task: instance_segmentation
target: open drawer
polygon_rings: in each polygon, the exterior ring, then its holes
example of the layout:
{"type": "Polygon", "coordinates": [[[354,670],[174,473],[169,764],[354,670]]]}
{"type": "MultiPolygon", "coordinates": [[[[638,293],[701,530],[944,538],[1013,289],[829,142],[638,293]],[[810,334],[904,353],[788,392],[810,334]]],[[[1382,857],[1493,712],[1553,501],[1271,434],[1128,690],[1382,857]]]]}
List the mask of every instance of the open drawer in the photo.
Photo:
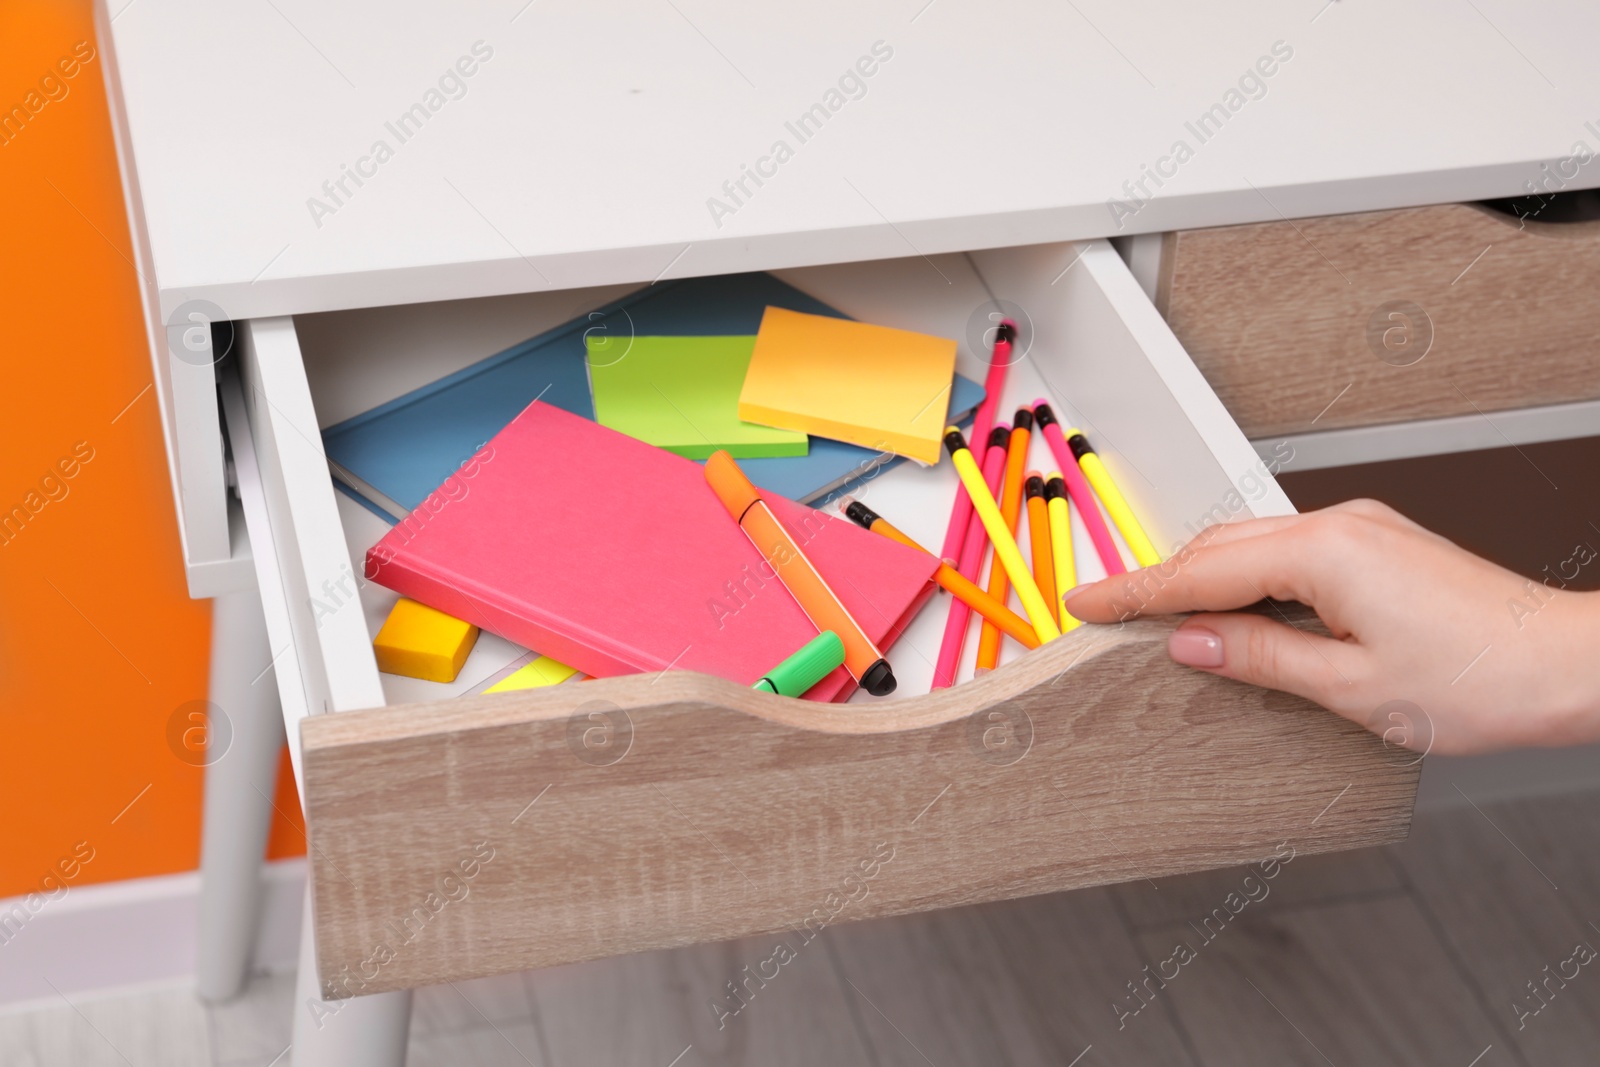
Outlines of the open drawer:
{"type": "MultiPolygon", "coordinates": [[[[1406,834],[1419,771],[1414,757],[1312,704],[1182,669],[1166,659],[1167,620],[1081,628],[1029,654],[1015,648],[997,671],[933,695],[926,694],[944,615],[942,593],[888,652],[902,683],[896,699],[821,706],[754,693],[713,677],[676,673],[588,681],[521,693],[475,694],[522,653],[486,635],[453,688],[378,675],[370,642],[394,595],[361,582],[360,558],[386,527],[332,488],[317,431],[612,299],[615,288],[246,322],[240,329],[241,390],[232,395],[251,429],[240,476],[247,508],[272,544],[262,581],[288,714],[302,716],[295,759],[308,818],[318,968],[325,996],[338,998],[674,945],[786,930],[807,941],[824,924],[1257,861],[1288,847],[1301,854],[1395,841],[1406,834]]],[[[781,278],[861,319],[964,339],[958,370],[982,379],[976,352],[995,296],[1023,317],[1023,353],[1010,374],[1001,414],[1042,394],[1090,435],[1159,547],[1167,552],[1209,523],[1291,511],[1288,501],[1110,245],[1094,242],[791,270],[781,278]]],[[[927,545],[939,543],[955,485],[948,463],[929,471],[906,463],[868,483],[868,502],[927,545]]]]}

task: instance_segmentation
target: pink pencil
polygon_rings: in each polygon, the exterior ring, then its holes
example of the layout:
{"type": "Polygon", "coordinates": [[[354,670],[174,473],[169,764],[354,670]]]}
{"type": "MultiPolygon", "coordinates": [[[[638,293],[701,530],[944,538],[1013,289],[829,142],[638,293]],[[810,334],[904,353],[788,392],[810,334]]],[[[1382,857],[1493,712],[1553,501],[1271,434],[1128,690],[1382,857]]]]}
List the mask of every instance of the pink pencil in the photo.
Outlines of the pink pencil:
{"type": "Polygon", "coordinates": [[[1067,443],[1064,431],[1056,419],[1047,401],[1041,398],[1034,404],[1035,418],[1041,434],[1046,438],[1061,470],[1069,496],[1076,505],[1108,576],[1125,573],[1126,568],[1102,515],[1094,494],[1067,443]]]}
{"type": "MultiPolygon", "coordinates": [[[[971,609],[965,602],[953,597],[936,665],[932,685],[933,690],[953,686],[968,627],[971,609]]],[[[956,569],[965,577],[975,580],[988,542],[979,516],[971,511],[969,500],[970,524],[965,533],[963,549],[956,569]]],[[[1005,466],[1010,429],[1002,426],[993,429],[987,442],[983,473],[991,494],[998,494],[1005,466]]]]}
{"type": "MultiPolygon", "coordinates": [[[[974,459],[982,470],[985,465],[987,441],[993,429],[1010,359],[1011,350],[1016,328],[1011,319],[1000,322],[985,383],[986,393],[976,412],[970,437],[974,459]]],[[[964,488],[958,484],[952,512],[940,555],[940,559],[956,559],[961,557],[973,513],[971,502],[964,488]]]]}

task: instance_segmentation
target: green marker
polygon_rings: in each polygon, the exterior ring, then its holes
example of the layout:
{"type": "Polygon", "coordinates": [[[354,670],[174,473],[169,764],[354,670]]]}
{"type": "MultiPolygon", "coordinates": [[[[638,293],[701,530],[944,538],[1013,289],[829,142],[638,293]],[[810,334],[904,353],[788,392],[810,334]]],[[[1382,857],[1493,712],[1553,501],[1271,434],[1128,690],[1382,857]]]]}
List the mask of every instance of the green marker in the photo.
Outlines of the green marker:
{"type": "Polygon", "coordinates": [[[791,697],[799,697],[845,661],[845,649],[841,639],[833,630],[825,630],[773,669],[768,674],[753,685],[754,689],[791,697]]]}

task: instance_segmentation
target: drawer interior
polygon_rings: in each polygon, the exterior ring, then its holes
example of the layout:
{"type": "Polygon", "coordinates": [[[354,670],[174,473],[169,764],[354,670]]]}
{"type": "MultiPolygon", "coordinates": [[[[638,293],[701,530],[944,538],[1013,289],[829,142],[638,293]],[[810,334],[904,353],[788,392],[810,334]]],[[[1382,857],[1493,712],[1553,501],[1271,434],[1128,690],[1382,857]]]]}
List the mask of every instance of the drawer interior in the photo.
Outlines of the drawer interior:
{"type": "MultiPolygon", "coordinates": [[[[897,698],[836,707],[767,696],[700,674],[633,675],[496,695],[475,693],[525,653],[486,634],[452,687],[378,675],[370,642],[393,596],[358,580],[364,554],[386,525],[333,488],[316,432],[596,306],[618,293],[595,290],[243,323],[235,398],[250,426],[240,487],[270,559],[258,563],[273,641],[287,634],[286,713],[308,818],[317,960],[324,997],[337,998],[623,953],[1210,868],[1281,854],[1359,847],[1405,836],[1419,764],[1361,727],[1297,699],[1179,668],[1164,653],[1171,619],[1082,628],[945,691],[926,693],[944,614],[937,599],[888,651],[902,682],[897,698]],[[596,726],[627,743],[596,760],[585,737],[596,726]]],[[[1293,509],[1111,246],[1093,242],[786,271],[782,279],[860,319],[963,339],[958,370],[981,379],[975,344],[996,298],[1023,320],[1024,354],[1011,369],[1002,412],[1043,395],[1089,434],[1159,547],[1169,551],[1206,524],[1293,509]]],[[[955,488],[947,464],[931,470],[904,464],[874,478],[860,495],[917,539],[938,544],[955,488]]],[[[1088,544],[1079,542],[1084,578],[1098,576],[1088,544]]]]}
{"type": "MultiPolygon", "coordinates": [[[[1022,323],[1024,351],[1008,375],[1000,417],[1041,396],[1050,399],[1065,424],[1083,427],[1109,466],[1160,548],[1167,552],[1209,522],[1293,510],[1113,252],[1103,243],[1069,244],[776,271],[781,279],[861,320],[959,339],[958,371],[981,383],[986,371],[979,354],[998,299],[1022,323]]],[[[350,418],[624,295],[627,286],[299,316],[293,322],[319,429],[350,418]]],[[[949,463],[932,470],[904,462],[852,491],[926,546],[938,547],[957,483],[949,463]]],[[[481,690],[530,658],[528,651],[485,633],[454,683],[443,684],[381,674],[382,691],[388,704],[424,702],[481,690]]],[[[941,597],[927,606],[889,652],[901,684],[894,700],[928,692],[944,621],[941,597]]],[[[382,520],[339,491],[334,499],[351,575],[361,576],[365,553],[389,528],[382,520]]],[[[358,596],[366,634],[376,634],[397,595],[363,580],[358,596]]],[[[1083,582],[1104,574],[1080,522],[1074,524],[1076,555],[1083,582]]],[[[1030,447],[1030,466],[1046,471],[1057,465],[1038,435],[1030,447]]],[[[960,678],[971,678],[976,639],[968,639],[960,678]]],[[[1002,651],[1002,664],[1025,654],[1009,640],[1002,651]]],[[[370,650],[348,648],[336,655],[370,658],[370,650]]],[[[325,579],[307,575],[313,596],[325,579]]]]}

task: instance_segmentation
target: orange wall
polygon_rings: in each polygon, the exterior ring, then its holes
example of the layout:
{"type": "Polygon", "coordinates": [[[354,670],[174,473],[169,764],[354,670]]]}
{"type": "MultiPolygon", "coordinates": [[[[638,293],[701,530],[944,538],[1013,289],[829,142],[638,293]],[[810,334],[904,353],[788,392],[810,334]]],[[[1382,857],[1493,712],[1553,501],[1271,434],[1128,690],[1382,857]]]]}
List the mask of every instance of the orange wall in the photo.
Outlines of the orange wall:
{"type": "MultiPolygon", "coordinates": [[[[73,885],[185,871],[197,867],[203,771],[178,760],[166,743],[168,719],[180,705],[206,696],[210,606],[187,598],[173,505],[90,5],[86,0],[12,0],[0,6],[0,118],[15,104],[39,108],[19,134],[0,128],[0,513],[36,507],[18,533],[0,531],[0,811],[0,897],[30,892],[48,873],[75,870],[73,885]],[[69,79],[57,68],[80,44],[91,58],[69,79]]],[[[275,856],[304,853],[300,824],[279,815],[270,852],[275,856]]],[[[292,779],[280,774],[279,809],[299,817],[292,779]]]]}

